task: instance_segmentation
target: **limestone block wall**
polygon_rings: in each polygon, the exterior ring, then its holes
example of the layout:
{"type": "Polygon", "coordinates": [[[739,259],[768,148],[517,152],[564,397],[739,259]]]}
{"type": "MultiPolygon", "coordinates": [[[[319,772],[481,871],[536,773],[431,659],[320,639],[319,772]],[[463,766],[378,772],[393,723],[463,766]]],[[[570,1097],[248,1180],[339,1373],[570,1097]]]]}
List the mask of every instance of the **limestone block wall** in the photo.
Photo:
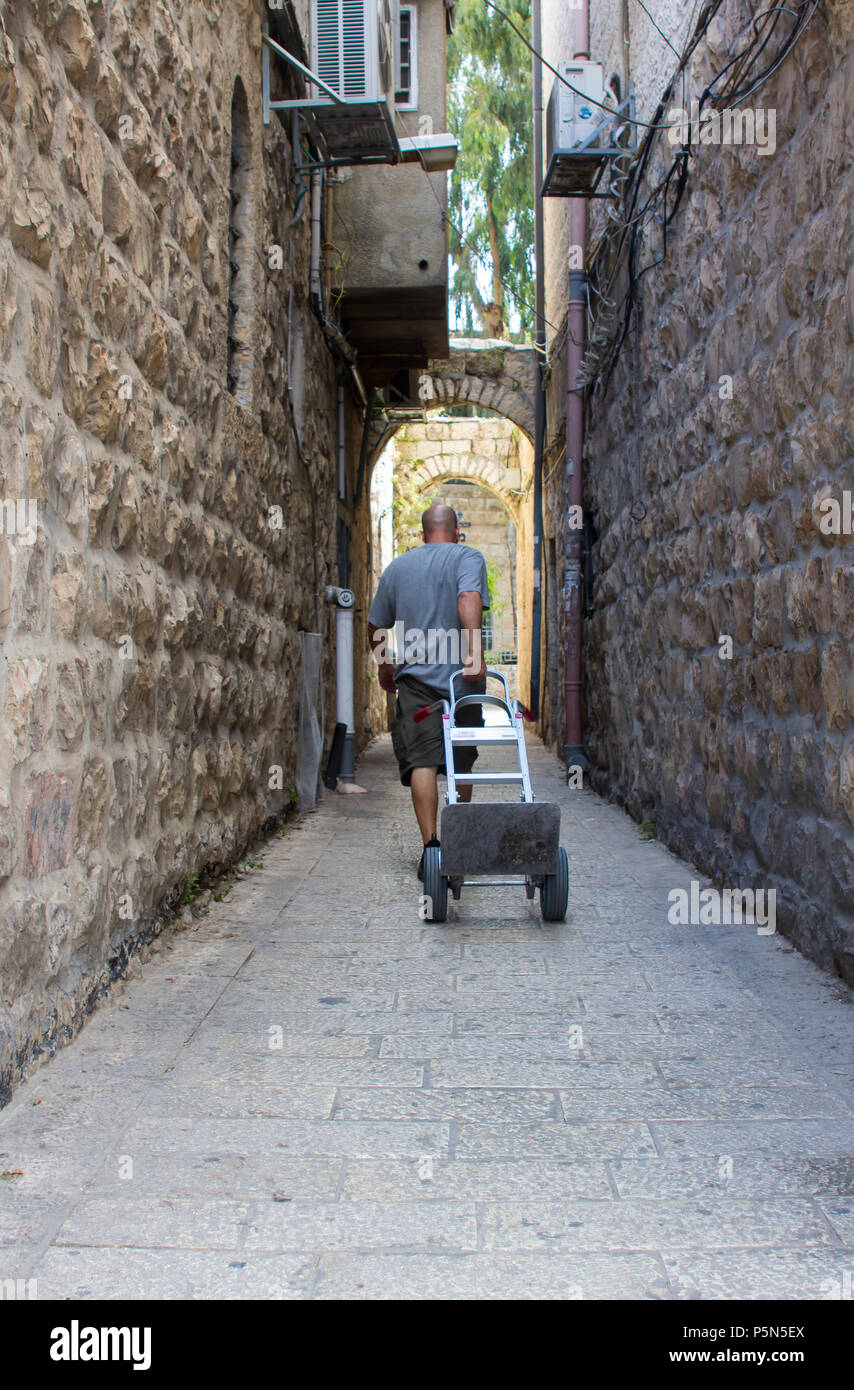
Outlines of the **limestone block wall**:
{"type": "MultiPolygon", "coordinates": [[[[663,838],[725,885],[775,888],[779,927],[808,954],[854,981],[854,672],[849,651],[854,628],[851,534],[824,533],[821,502],[854,489],[854,165],[849,134],[854,107],[854,4],[831,0],[794,52],[752,101],[776,109],[777,153],[761,157],[755,147],[703,147],[693,161],[684,201],[669,231],[666,259],[638,282],[638,310],[613,375],[588,398],[585,505],[595,523],[595,612],[584,639],[587,735],[596,786],[610,790],[637,816],[655,821],[663,838]]],[[[546,497],[557,581],[561,573],[563,486],[561,447],[565,363],[555,358],[550,400],[553,476],[546,497]]],[[[727,62],[750,7],[728,0],[696,58],[700,71],[717,71],[727,62]]],[[[550,736],[559,743],[562,711],[553,682],[550,736]]],[[[663,253],[655,232],[644,247],[643,265],[663,253]]],[[[552,604],[552,641],[559,647],[560,625],[552,604]]]]}
{"type": "Polygon", "coordinates": [[[476,484],[455,481],[440,484],[435,493],[435,500],[450,506],[463,514],[466,543],[479,550],[498,578],[492,596],[495,611],[491,620],[492,639],[490,651],[516,650],[516,540],[515,527],[502,503],[495,496],[476,484]]]}
{"type": "Polygon", "coordinates": [[[330,630],[330,614],[315,597],[335,576],[334,366],[307,305],[308,222],[289,228],[296,198],[290,151],[282,126],[262,127],[260,112],[260,25],[269,15],[261,0],[69,0],[16,0],[0,10],[0,496],[4,503],[0,563],[0,1099],[33,1056],[70,1035],[186,876],[238,854],[248,837],[286,804],[293,781],[298,629],[330,630]],[[227,350],[232,94],[241,77],[248,116],[240,230],[241,401],[227,388],[227,350]],[[300,462],[288,403],[289,357],[297,330],[302,340],[300,462]],[[272,766],[282,767],[282,787],[270,786],[272,766]]]}

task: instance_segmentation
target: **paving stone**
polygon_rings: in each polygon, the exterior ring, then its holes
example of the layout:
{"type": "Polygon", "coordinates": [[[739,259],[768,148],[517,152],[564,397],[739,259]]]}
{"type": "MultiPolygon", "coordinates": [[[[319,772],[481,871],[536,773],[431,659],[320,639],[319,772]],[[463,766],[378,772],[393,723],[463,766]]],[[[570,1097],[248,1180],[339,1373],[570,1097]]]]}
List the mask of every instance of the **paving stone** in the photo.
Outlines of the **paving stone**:
{"type": "Polygon", "coordinates": [[[219,1086],[225,1093],[233,1088],[245,1093],[247,1085],[262,1088],[324,1088],[325,1092],[337,1086],[421,1086],[423,1079],[423,1065],[391,1058],[295,1057],[268,1050],[261,1054],[196,1055],[196,1050],[184,1057],[169,1075],[170,1081],[187,1089],[193,1086],[219,1086]]]}
{"type": "Polygon", "coordinates": [[[634,1083],[649,1082],[662,1089],[661,1080],[651,1063],[632,1063],[630,1073],[623,1065],[595,1064],[585,1060],[552,1061],[548,1060],[532,1061],[528,1052],[526,1059],[511,1056],[508,1060],[439,1060],[431,1063],[430,1074],[432,1087],[507,1087],[518,1086],[563,1087],[567,1085],[610,1089],[616,1085],[627,1086],[634,1077],[634,1083]]]}
{"type": "Polygon", "coordinates": [[[491,1121],[500,1115],[502,1122],[561,1118],[557,1098],[554,1091],[514,1089],[509,1091],[480,1088],[441,1089],[436,1090],[411,1088],[404,1090],[374,1087],[361,1090],[344,1089],[339,1092],[335,1105],[335,1120],[406,1119],[491,1121]]]}
{"type": "Polygon", "coordinates": [[[835,1200],[823,1200],[819,1205],[822,1212],[827,1218],[836,1234],[845,1245],[850,1248],[854,1260],[854,1200],[850,1198],[835,1200]]]}
{"type": "Polygon", "coordinates": [[[489,1125],[466,1122],[458,1126],[454,1157],[461,1158],[531,1157],[539,1154],[547,1158],[590,1160],[655,1152],[648,1126],[642,1124],[600,1123],[571,1125],[556,1123],[505,1124],[497,1123],[489,1125]]]}
{"type": "Polygon", "coordinates": [[[224,1154],[263,1153],[315,1154],[328,1156],[373,1157],[416,1157],[448,1153],[448,1125],[393,1122],[304,1121],[268,1118],[227,1119],[186,1117],[169,1119],[150,1117],[133,1125],[122,1137],[123,1146],[130,1154],[138,1151],[224,1154]]]}
{"type": "Polygon", "coordinates": [[[374,1249],[393,1250],[446,1249],[474,1251],[477,1247],[477,1225],[474,1205],[470,1202],[427,1201],[382,1203],[370,1200],[356,1203],[295,1201],[286,1203],[271,1202],[268,1206],[257,1206],[250,1222],[245,1248],[249,1252],[258,1251],[374,1249]]]}
{"type": "Polygon", "coordinates": [[[39,1299],[113,1299],[120,1288],[122,1299],[137,1300],[303,1299],[309,1296],[314,1277],[314,1259],[309,1255],[254,1255],[232,1252],[165,1249],[144,1250],[104,1248],[71,1249],[52,1246],[35,1268],[39,1299]]]}
{"type": "Polygon", "coordinates": [[[657,1198],[723,1196],[731,1197],[797,1195],[808,1196],[841,1195],[854,1196],[854,1157],[833,1158],[739,1154],[696,1157],[669,1156],[665,1158],[613,1160],[608,1166],[620,1197],[646,1197],[657,1198]]]}
{"type": "Polygon", "coordinates": [[[483,1248],[586,1250],[666,1249],[779,1245],[815,1246],[832,1244],[832,1234],[812,1203],[805,1199],[753,1201],[651,1202],[628,1200],[606,1204],[585,1202],[488,1204],[483,1209],[483,1248]]]}
{"type": "Polygon", "coordinates": [[[485,1255],[323,1255],[319,1261],[314,1293],[317,1299],[451,1299],[484,1300],[504,1299],[511,1288],[515,1299],[557,1300],[666,1298],[671,1297],[660,1258],[649,1254],[562,1257],[555,1255],[496,1252],[485,1255]]]}
{"type": "Polygon", "coordinates": [[[336,1094],[334,1086],[271,1085],[255,1079],[248,1070],[241,1084],[224,1085],[214,1082],[199,1082],[183,1085],[171,1082],[154,1087],[147,1099],[146,1114],[152,1116],[242,1117],[265,1116],[300,1119],[321,1120],[329,1117],[336,1094]]]}
{"type": "Polygon", "coordinates": [[[205,1201],[212,1200],[244,1201],[256,1198],[271,1200],[274,1193],[287,1197],[334,1198],[342,1175],[343,1160],[301,1155],[297,1157],[286,1154],[217,1155],[170,1153],[163,1154],[137,1150],[132,1154],[122,1152],[108,1153],[87,1186],[87,1195],[93,1197],[138,1195],[205,1201]]]}
{"type": "Polygon", "coordinates": [[[392,1202],[410,1199],[433,1200],[448,1198],[482,1201],[500,1199],[512,1201],[539,1198],[583,1197],[614,1200],[604,1163],[553,1162],[539,1158],[534,1160],[437,1161],[426,1164],[421,1160],[414,1162],[363,1162],[347,1164],[341,1187],[341,1200],[381,1200],[392,1202]]]}
{"type": "Polygon", "coordinates": [[[748,1250],[728,1250],[724,1253],[703,1252],[663,1253],[663,1260],[675,1297],[688,1300],[832,1300],[851,1299],[850,1290],[854,1281],[854,1258],[845,1250],[814,1249],[795,1251],[769,1248],[759,1252],[748,1250]]]}
{"type": "Polygon", "coordinates": [[[773,1120],[721,1123],[682,1121],[654,1124],[653,1131],[661,1153],[680,1152],[694,1155],[766,1152],[770,1154],[791,1153],[800,1155],[833,1157],[854,1154],[854,1121],[836,1120],[773,1120]]]}
{"type": "Polygon", "coordinates": [[[624,1086],[619,1092],[601,1089],[588,1090],[578,1087],[571,1091],[561,1090],[560,1097],[564,1116],[568,1121],[582,1119],[644,1118],[651,1121],[713,1117],[722,1120],[759,1118],[778,1119],[782,1117],[833,1118],[850,1114],[850,1108],[832,1092],[823,1087],[767,1087],[745,1086],[716,1087],[684,1085],[674,1086],[648,1084],[631,1090],[624,1086]]]}
{"type": "Polygon", "coordinates": [[[114,1195],[108,1199],[97,1198],[81,1201],[62,1225],[55,1239],[56,1244],[62,1246],[79,1246],[153,1248],[235,1249],[248,1216],[248,1208],[243,1205],[219,1201],[199,1201],[129,1195],[114,1195]]]}

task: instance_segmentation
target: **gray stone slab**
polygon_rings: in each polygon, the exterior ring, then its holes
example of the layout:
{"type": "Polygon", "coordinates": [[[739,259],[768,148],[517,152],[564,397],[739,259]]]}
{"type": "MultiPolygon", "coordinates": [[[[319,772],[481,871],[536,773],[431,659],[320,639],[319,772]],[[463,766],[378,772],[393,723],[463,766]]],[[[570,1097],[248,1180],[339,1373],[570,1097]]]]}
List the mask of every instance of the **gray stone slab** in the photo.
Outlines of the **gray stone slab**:
{"type": "Polygon", "coordinates": [[[89,1150],[81,1153],[67,1152],[39,1152],[8,1148],[0,1144],[0,1210],[14,1209],[23,1197],[45,1198],[45,1194],[68,1194],[80,1191],[99,1169],[104,1160],[103,1151],[89,1150]]]}
{"type": "Polygon", "coordinates": [[[636,1249],[667,1250],[761,1246],[828,1246],[833,1240],[826,1223],[808,1199],[792,1199],[749,1201],[721,1200],[650,1202],[635,1199],[610,1203],[594,1203],[581,1201],[486,1204],[482,1213],[483,1249],[620,1250],[636,1249]]]}
{"type": "Polygon", "coordinates": [[[341,1085],[420,1086],[423,1080],[423,1064],[390,1058],[296,1057],[268,1051],[259,1055],[207,1055],[194,1048],[169,1074],[169,1080],[184,1087],[218,1085],[228,1090],[235,1088],[243,1090],[248,1086],[263,1088],[327,1088],[341,1085]]]}
{"type": "Polygon", "coordinates": [[[137,1150],[132,1154],[117,1151],[108,1153],[87,1187],[87,1197],[153,1196],[198,1201],[247,1201],[258,1198],[270,1201],[274,1192],[284,1196],[332,1199],[336,1194],[343,1169],[343,1160],[281,1153],[254,1153],[249,1155],[161,1153],[137,1150]]]}
{"type": "Polygon", "coordinates": [[[645,1124],[609,1123],[574,1124],[549,1123],[505,1124],[497,1122],[491,1125],[463,1122],[458,1125],[454,1157],[462,1159],[528,1157],[560,1158],[583,1161],[655,1153],[650,1130],[645,1124]]]}
{"type": "MultiPolygon", "coordinates": [[[[279,1007],[279,1000],[276,1008],[256,1013],[254,1021],[246,1024],[247,1032],[255,1041],[269,1039],[269,1029],[273,1026],[282,1028],[284,1035],[301,1031],[307,1038],[319,1034],[329,1038],[337,1037],[392,1034],[397,1032],[437,1034],[450,1034],[454,1022],[453,1015],[443,1010],[402,1014],[389,1007],[383,1010],[353,1008],[343,1004],[318,1005],[313,1008],[279,1007]]],[[[216,1021],[210,1020],[194,1034],[194,1040],[204,1041],[217,1038],[220,1028],[225,1035],[234,1036],[235,1020],[224,1021],[218,1014],[216,1021]]]]}
{"type": "Polygon", "coordinates": [[[473,1203],[452,1201],[380,1202],[367,1200],[355,1203],[292,1202],[257,1205],[250,1222],[245,1248],[249,1252],[302,1250],[312,1252],[361,1249],[406,1250],[475,1250],[477,1246],[477,1222],[473,1203]]]}
{"type": "Polygon", "coordinates": [[[464,1014],[471,1013],[474,997],[480,1010],[512,1010],[529,1017],[565,1010],[569,1012],[578,1007],[577,997],[560,990],[537,989],[508,981],[506,988],[480,989],[476,994],[434,989],[430,990],[408,989],[399,992],[396,1002],[396,1009],[403,1014],[438,1010],[464,1014]]]}
{"type": "Polygon", "coordinates": [[[133,1154],[139,1152],[229,1154],[278,1153],[339,1157],[420,1157],[424,1155],[448,1155],[449,1132],[446,1124],[375,1121],[362,1123],[341,1121],[307,1121],[265,1118],[233,1119],[171,1118],[149,1117],[133,1125],[122,1137],[124,1151],[133,1154]]]}
{"type": "Polygon", "coordinates": [[[676,1198],[694,1196],[742,1197],[854,1195],[854,1157],[833,1158],[789,1156],[783,1157],[767,1154],[708,1155],[698,1157],[669,1156],[665,1158],[615,1160],[608,1166],[620,1197],[676,1198]]]}
{"type": "Polygon", "coordinates": [[[146,1100],[146,1116],[253,1117],[267,1116],[299,1119],[322,1120],[330,1116],[336,1093],[335,1086],[303,1086],[284,1083],[278,1086],[257,1080],[248,1071],[239,1083],[228,1084],[212,1082],[179,1084],[171,1080],[157,1085],[146,1100]]]}
{"type": "Polygon", "coordinates": [[[229,1300],[260,1299],[285,1300],[308,1298],[314,1279],[315,1260],[309,1255],[248,1255],[244,1252],[161,1249],[142,1250],[105,1248],[72,1249],[53,1246],[36,1265],[39,1299],[72,1300],[115,1299],[119,1291],[123,1300],[229,1300]]]}
{"type": "Polygon", "coordinates": [[[389,1202],[446,1199],[484,1201],[501,1199],[509,1201],[554,1198],[582,1197],[613,1201],[613,1194],[603,1162],[574,1163],[545,1160],[521,1160],[438,1161],[426,1163],[421,1159],[414,1162],[351,1162],[347,1164],[340,1190],[341,1200],[380,1200],[389,1202]]]}
{"type": "Polygon", "coordinates": [[[236,1203],[146,1196],[114,1194],[109,1198],[92,1198],[81,1201],[65,1221],[55,1239],[57,1246],[73,1246],[196,1249],[235,1249],[247,1223],[248,1206],[236,1203]]]}
{"type": "Polygon", "coordinates": [[[758,1252],[750,1250],[729,1250],[719,1253],[686,1252],[678,1253],[664,1252],[663,1260],[675,1298],[689,1300],[842,1300],[854,1280],[854,1262],[847,1251],[826,1249],[780,1250],[771,1247],[758,1252]]]}
{"type": "Polygon", "coordinates": [[[652,1124],[659,1151],[663,1153],[680,1152],[693,1155],[712,1154],[720,1155],[761,1152],[813,1156],[850,1156],[854,1151],[854,1121],[841,1120],[758,1120],[712,1123],[685,1121],[652,1124]]]}
{"type": "Polygon", "coordinates": [[[278,1059],[297,1058],[306,1061],[320,1061],[326,1059],[347,1059],[372,1058],[376,1056],[377,1044],[375,1035],[335,1033],[283,1033],[278,1025],[272,1025],[277,1031],[272,1035],[269,1030],[260,1036],[254,1033],[250,1037],[245,1030],[228,1031],[214,1023],[207,1023],[195,1033],[190,1041],[175,1057],[171,1071],[177,1070],[185,1057],[204,1057],[213,1063],[218,1059],[228,1063],[242,1058],[245,1066],[267,1066],[278,1059]]]}
{"type": "MultiPolygon", "coordinates": [[[[411,1057],[427,1058],[445,1063],[463,1064],[468,1061],[508,1065],[515,1059],[526,1062],[539,1057],[547,1061],[553,1060],[580,1063],[585,1060],[584,1050],[570,1047],[568,1029],[563,1028],[552,1034],[535,1034],[512,1036],[496,1034],[466,1034],[459,1036],[436,1036],[402,1033],[383,1038],[379,1050],[379,1058],[411,1057]]],[[[650,1065],[641,1062],[642,1067],[650,1065]]]]}
{"type": "Polygon", "coordinates": [[[563,1090],[559,1093],[566,1120],[633,1118],[656,1120],[709,1118],[722,1120],[843,1118],[850,1113],[849,1107],[832,1092],[819,1086],[781,1087],[732,1086],[728,1087],[688,1086],[670,1086],[661,1083],[611,1091],[576,1088],[571,1091],[563,1090]]]}
{"type": "Polygon", "coordinates": [[[670,1296],[660,1257],[648,1253],[606,1256],[579,1255],[568,1258],[549,1254],[493,1252],[487,1255],[360,1255],[324,1254],[319,1259],[314,1296],[318,1299],[351,1300],[382,1299],[527,1300],[658,1299],[670,1296]]]}
{"type": "Polygon", "coordinates": [[[561,1118],[557,1098],[553,1091],[516,1088],[511,1091],[482,1088],[456,1089],[397,1089],[373,1087],[360,1090],[345,1088],[339,1092],[335,1105],[335,1120],[401,1119],[449,1121],[454,1120],[493,1121],[500,1117],[502,1123],[532,1120],[561,1118]]]}
{"type": "Polygon", "coordinates": [[[778,1055],[770,1059],[743,1052],[740,1056],[682,1057],[663,1058],[659,1065],[660,1074],[668,1082],[712,1085],[772,1086],[802,1084],[815,1084],[815,1072],[794,1052],[786,1056],[778,1055]]]}
{"type": "Polygon", "coordinates": [[[53,1192],[49,1199],[28,1194],[12,1196],[5,1191],[0,1196],[0,1248],[16,1246],[34,1246],[52,1236],[61,1224],[65,1212],[70,1204],[77,1199],[78,1193],[72,1194],[53,1192]]]}
{"type": "MultiPolygon", "coordinates": [[[[531,1060],[530,1053],[527,1058],[512,1058],[508,1060],[434,1060],[430,1066],[431,1085],[435,1088],[450,1087],[566,1087],[590,1089],[624,1087],[631,1083],[624,1067],[605,1064],[595,1064],[586,1060],[531,1060]]],[[[636,1084],[648,1083],[660,1090],[663,1084],[651,1063],[633,1063],[631,1074],[636,1084]]]]}

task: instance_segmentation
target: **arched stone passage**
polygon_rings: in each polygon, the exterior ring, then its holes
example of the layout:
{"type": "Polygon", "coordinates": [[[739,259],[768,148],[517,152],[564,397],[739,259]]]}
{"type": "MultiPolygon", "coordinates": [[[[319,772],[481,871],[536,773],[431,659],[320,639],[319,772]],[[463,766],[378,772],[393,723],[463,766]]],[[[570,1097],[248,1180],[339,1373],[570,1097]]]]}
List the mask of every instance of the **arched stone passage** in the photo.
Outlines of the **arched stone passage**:
{"type": "MultiPolygon", "coordinates": [[[[502,340],[452,339],[448,358],[431,360],[419,378],[419,396],[426,410],[446,408],[455,405],[473,405],[493,411],[514,423],[533,442],[537,367],[534,348],[507,343],[502,340]]],[[[372,424],[369,454],[373,462],[399,427],[398,423],[378,419],[372,424]]]]}
{"type": "Polygon", "coordinates": [[[492,455],[484,456],[474,452],[465,454],[439,455],[413,468],[409,475],[419,490],[425,492],[455,478],[478,484],[497,497],[515,523],[518,519],[521,500],[524,494],[519,485],[521,473],[521,467],[507,468],[501,460],[492,455]]]}

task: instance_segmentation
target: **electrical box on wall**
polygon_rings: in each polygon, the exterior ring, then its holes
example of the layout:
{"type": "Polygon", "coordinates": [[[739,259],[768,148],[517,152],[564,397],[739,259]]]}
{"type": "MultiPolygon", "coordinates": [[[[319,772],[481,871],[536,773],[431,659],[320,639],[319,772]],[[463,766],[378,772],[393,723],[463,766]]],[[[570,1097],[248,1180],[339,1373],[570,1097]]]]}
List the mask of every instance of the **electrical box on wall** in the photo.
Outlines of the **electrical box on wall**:
{"type": "Polygon", "coordinates": [[[597,196],[596,189],[608,159],[625,151],[626,146],[617,142],[618,126],[627,129],[619,114],[630,104],[624,101],[618,108],[611,93],[606,91],[602,64],[594,61],[559,62],[548,103],[546,119],[546,168],[541,190],[542,196],[597,196]]]}

